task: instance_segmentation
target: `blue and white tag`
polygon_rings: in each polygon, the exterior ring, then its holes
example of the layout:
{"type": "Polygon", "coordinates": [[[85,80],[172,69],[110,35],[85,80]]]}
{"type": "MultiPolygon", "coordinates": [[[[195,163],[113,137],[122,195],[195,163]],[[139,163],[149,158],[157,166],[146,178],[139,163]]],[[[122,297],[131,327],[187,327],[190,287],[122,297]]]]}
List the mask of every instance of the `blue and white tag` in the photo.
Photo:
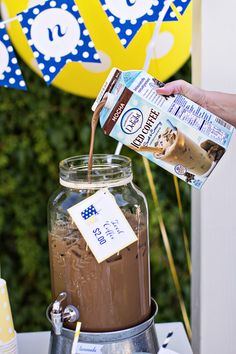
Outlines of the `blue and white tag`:
{"type": "Polygon", "coordinates": [[[84,23],[83,19],[80,14],[77,6],[73,0],[48,0],[44,3],[30,8],[19,14],[18,18],[31,48],[46,82],[49,85],[68,62],[91,62],[100,63],[99,56],[95,49],[94,44],[84,23]]]}
{"type": "Polygon", "coordinates": [[[0,85],[9,88],[15,88],[21,90],[27,90],[26,84],[23,78],[21,70],[19,66],[14,50],[5,26],[4,24],[0,22],[0,85]]]}
{"type": "Polygon", "coordinates": [[[115,200],[112,194],[106,189],[102,189],[81,202],[68,209],[68,211],[74,222],[80,231],[96,259],[100,263],[118,252],[138,240],[136,235],[115,200]]]}

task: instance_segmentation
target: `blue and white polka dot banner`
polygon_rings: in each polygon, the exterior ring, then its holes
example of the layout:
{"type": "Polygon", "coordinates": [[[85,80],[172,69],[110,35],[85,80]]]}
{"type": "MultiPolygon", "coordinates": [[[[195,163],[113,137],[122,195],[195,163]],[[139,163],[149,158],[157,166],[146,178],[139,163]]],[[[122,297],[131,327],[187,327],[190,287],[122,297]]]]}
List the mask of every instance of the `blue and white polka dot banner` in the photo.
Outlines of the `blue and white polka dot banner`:
{"type": "Polygon", "coordinates": [[[67,63],[72,61],[77,62],[91,62],[100,63],[99,56],[95,49],[93,41],[91,39],[76,5],[73,0],[49,0],[42,4],[31,8],[17,15],[24,32],[31,47],[35,58],[47,84],[49,85],[67,63]]]}
{"type": "Polygon", "coordinates": [[[14,88],[22,90],[27,90],[25,82],[23,78],[22,73],[17,60],[14,50],[4,24],[0,23],[0,85],[9,88],[14,88]]]}
{"type": "MultiPolygon", "coordinates": [[[[122,44],[125,48],[128,46],[139,30],[145,23],[150,22],[155,22],[158,18],[161,11],[164,8],[165,0],[100,0],[104,10],[115,31],[119,37],[122,44]]],[[[175,6],[177,12],[181,15],[184,13],[191,1],[192,0],[174,0],[173,2],[175,6]]],[[[164,21],[178,21],[175,13],[170,6],[165,15],[164,21]]]]}
{"type": "Polygon", "coordinates": [[[176,8],[180,15],[183,15],[190,4],[192,0],[174,0],[174,4],[176,8]]]}
{"type": "MultiPolygon", "coordinates": [[[[11,43],[5,27],[7,23],[18,19],[25,34],[34,56],[43,75],[45,82],[49,85],[55,78],[68,62],[77,62],[100,63],[100,59],[92,40],[77,7],[74,0],[41,0],[37,5],[22,12],[15,17],[4,22],[0,22],[0,86],[16,88],[22,90],[27,89],[11,43]]],[[[126,48],[143,25],[148,22],[169,21],[178,21],[185,12],[190,4],[192,0],[174,0],[169,8],[165,0],[99,0],[107,16],[107,20],[110,21],[122,44],[126,48]]],[[[94,15],[92,11],[90,15],[94,15]]]]}

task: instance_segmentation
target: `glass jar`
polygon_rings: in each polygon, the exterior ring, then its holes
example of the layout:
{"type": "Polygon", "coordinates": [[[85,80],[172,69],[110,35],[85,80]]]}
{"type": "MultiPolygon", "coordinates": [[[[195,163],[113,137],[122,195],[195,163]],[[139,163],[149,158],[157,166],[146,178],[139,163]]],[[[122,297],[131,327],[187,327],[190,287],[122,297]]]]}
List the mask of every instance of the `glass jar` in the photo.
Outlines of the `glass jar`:
{"type": "Polygon", "coordinates": [[[52,291],[53,301],[60,292],[67,292],[66,304],[74,304],[79,310],[83,331],[94,332],[113,331],[128,328],[143,322],[150,316],[151,307],[150,284],[149,257],[148,213],[146,200],[144,194],[132,183],[132,170],[131,161],[128,157],[112,155],[94,155],[92,173],[88,183],[88,156],[77,156],[63,160],[60,164],[60,180],[61,188],[50,197],[48,212],[49,245],[52,291]],[[91,252],[81,234],[66,210],[94,193],[101,188],[108,188],[115,198],[117,203],[139,239],[115,255],[99,264],[91,252]]]}

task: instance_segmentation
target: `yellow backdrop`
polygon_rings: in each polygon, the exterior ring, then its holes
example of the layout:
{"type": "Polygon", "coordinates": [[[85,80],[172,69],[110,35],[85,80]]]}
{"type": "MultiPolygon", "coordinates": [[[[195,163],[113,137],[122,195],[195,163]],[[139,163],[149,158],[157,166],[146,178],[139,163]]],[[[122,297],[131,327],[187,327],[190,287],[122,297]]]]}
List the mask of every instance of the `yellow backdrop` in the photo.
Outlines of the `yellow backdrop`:
{"type": "MultiPolygon", "coordinates": [[[[95,97],[103,84],[111,68],[115,66],[123,70],[142,69],[145,61],[147,46],[152,36],[155,24],[151,23],[145,23],[130,44],[126,49],[122,45],[103,9],[99,0],[76,0],[77,5],[101,59],[101,63],[97,64],[91,63],[68,63],[56,78],[53,83],[57,87],[74,94],[87,97],[95,97]]],[[[179,21],[171,22],[163,22],[150,66],[149,72],[160,80],[165,81],[179,69],[183,65],[190,55],[191,38],[192,6],[191,3],[184,15],[179,17],[179,21]]],[[[37,73],[41,75],[36,62],[18,21],[17,20],[8,24],[8,31],[15,48],[26,63],[37,73]]],[[[30,7],[38,4],[41,0],[23,0],[19,1],[7,0],[2,0],[2,15],[4,19],[11,18],[20,12],[30,7]]]]}

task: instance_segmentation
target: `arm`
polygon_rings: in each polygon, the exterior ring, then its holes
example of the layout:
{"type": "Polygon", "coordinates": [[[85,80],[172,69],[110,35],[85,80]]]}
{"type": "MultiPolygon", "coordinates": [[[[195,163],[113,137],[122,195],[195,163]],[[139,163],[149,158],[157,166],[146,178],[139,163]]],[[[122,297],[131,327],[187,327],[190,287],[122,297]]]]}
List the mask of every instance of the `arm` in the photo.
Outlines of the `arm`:
{"type": "Polygon", "coordinates": [[[229,123],[236,127],[236,94],[231,94],[212,91],[207,91],[196,87],[185,81],[181,80],[177,80],[166,84],[164,87],[157,89],[157,93],[163,95],[177,94],[181,94],[185,96],[209,111],[223,119],[229,123]]]}

